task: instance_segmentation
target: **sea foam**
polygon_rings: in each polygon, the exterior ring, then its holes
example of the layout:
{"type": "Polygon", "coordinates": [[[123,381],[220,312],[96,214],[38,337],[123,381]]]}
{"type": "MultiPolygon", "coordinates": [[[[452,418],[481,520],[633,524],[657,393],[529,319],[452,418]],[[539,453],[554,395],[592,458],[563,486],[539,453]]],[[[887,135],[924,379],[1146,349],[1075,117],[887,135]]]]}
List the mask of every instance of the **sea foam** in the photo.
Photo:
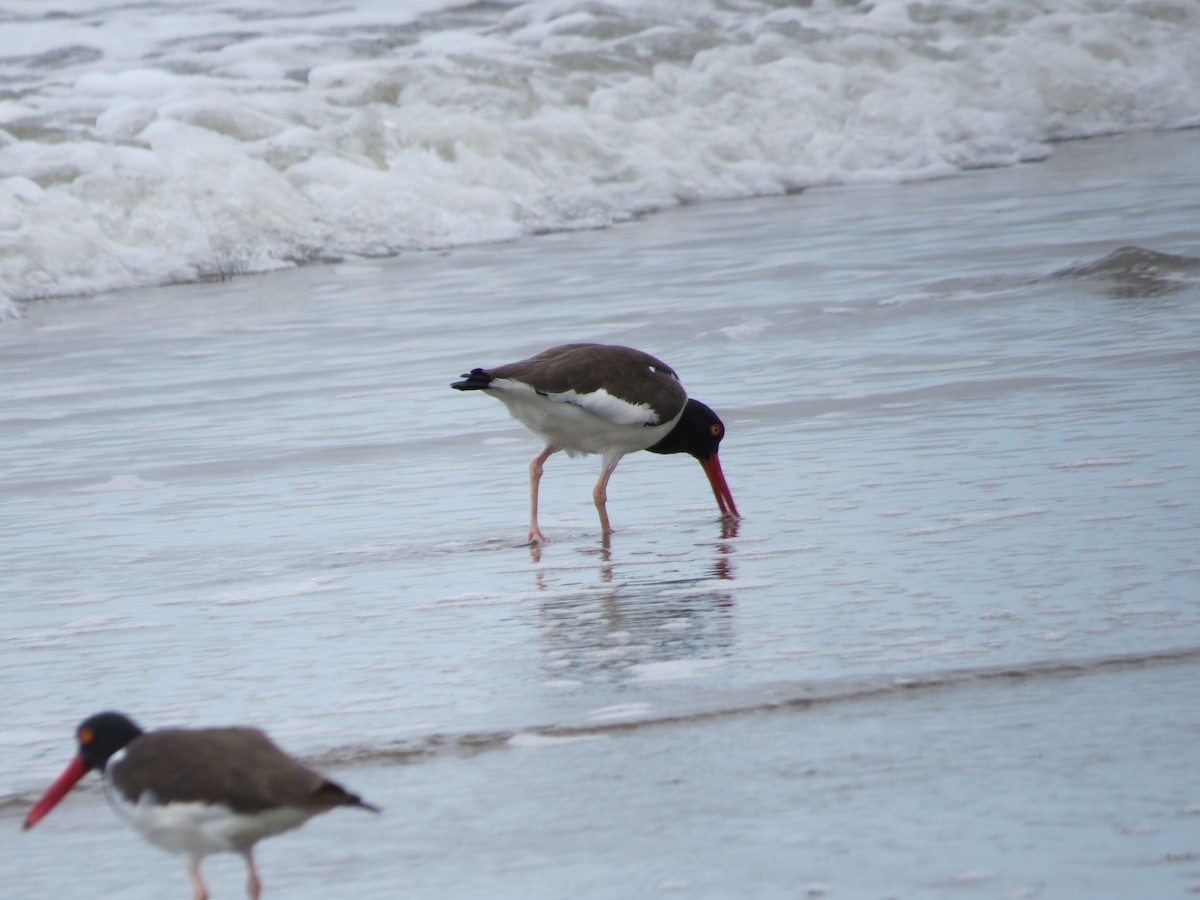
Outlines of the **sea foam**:
{"type": "Polygon", "coordinates": [[[577,0],[463,6],[446,0],[359,3],[346,10],[276,0],[237,7],[210,0],[121,5],[103,12],[76,0],[35,15],[0,14],[0,44],[24,50],[0,60],[9,95],[0,102],[0,305],[11,312],[20,301],[269,270],[299,263],[506,240],[533,232],[598,227],[680,203],[792,192],[814,185],[927,178],[1044,158],[1054,141],[1138,129],[1200,125],[1200,6],[1181,0],[1113,4],[1107,0],[812,3],[794,6],[690,0],[599,3],[577,0]]]}

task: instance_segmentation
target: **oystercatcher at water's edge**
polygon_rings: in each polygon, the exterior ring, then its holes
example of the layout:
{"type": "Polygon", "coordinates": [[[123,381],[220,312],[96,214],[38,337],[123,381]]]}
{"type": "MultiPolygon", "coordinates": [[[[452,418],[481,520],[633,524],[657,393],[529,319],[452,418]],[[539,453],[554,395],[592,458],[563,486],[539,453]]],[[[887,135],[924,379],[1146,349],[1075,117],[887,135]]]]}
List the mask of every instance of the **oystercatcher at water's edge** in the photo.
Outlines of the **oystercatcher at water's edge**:
{"type": "Polygon", "coordinates": [[[23,826],[28,829],[42,819],[90,769],[100,770],[110,805],[152,844],[186,857],[195,900],[206,900],[208,894],[199,870],[200,859],[215,852],[236,852],[244,857],[249,872],[248,893],[252,900],[259,898],[262,889],[251,851],[260,839],[298,827],[313,816],[340,806],[358,807],[379,813],[378,809],[282,752],[263,732],[252,728],[164,729],[146,733],[120,712],[104,712],[87,718],[76,731],[79,753],[30,811],[23,826]]]}
{"type": "Polygon", "coordinates": [[[717,449],[726,431],[719,417],[707,406],[688,397],[676,373],[662,361],[641,351],[623,346],[577,343],[552,348],[525,360],[487,369],[476,368],[450,387],[460,390],[486,390],[502,401],[517,420],[546,440],[545,448],[530,462],[530,508],[529,543],[540,544],[546,540],[538,525],[538,490],[545,460],[560,449],[572,454],[601,453],[603,460],[601,475],[594,488],[593,497],[604,536],[613,533],[606,510],[606,492],[609,479],[622,456],[641,449],[660,454],[687,453],[697,458],[705,470],[722,516],[731,520],[739,517],[719,462],[717,449]]]}

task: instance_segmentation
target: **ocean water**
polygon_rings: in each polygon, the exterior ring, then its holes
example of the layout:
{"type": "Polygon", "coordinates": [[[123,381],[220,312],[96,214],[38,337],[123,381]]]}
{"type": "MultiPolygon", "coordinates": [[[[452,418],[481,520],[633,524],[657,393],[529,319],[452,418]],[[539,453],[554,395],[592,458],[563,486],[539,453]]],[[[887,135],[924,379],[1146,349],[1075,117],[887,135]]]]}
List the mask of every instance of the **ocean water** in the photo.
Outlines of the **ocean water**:
{"type": "Polygon", "coordinates": [[[506,240],[529,234],[604,226],[678,204],[790,193],[813,185],[916,180],[1046,157],[1056,140],[1200,124],[1200,12],[1193,0],[1054,0],[807,2],[696,0],[485,2],[369,0],[348,4],[262,0],[253,3],[171,0],[129,3],[64,0],[51,5],[9,4],[0,14],[0,309],[14,313],[23,301],[272,270],[305,263],[506,240]]]}
{"type": "MultiPolygon", "coordinates": [[[[0,30],[27,53],[2,59],[3,275],[11,314],[0,322],[0,686],[0,827],[5,896],[156,898],[186,894],[184,866],[118,826],[93,778],[32,832],[19,834],[20,818],[69,758],[75,723],[99,708],[123,708],[147,726],[251,723],[385,809],[381,817],[337,812],[261,846],[266,897],[1187,897],[1200,890],[1200,779],[1194,762],[1200,681],[1200,133],[1194,125],[1194,4],[558,4],[235,7],[191,3],[7,13],[0,30]],[[660,355],[729,426],[721,457],[743,521],[722,524],[701,470],[689,459],[638,454],[623,460],[608,489],[615,535],[603,542],[589,496],[599,461],[552,457],[542,484],[544,549],[526,547],[527,463],[540,447],[492,399],[449,390],[459,373],[580,338],[631,344],[660,355]],[[199,109],[291,122],[259,137],[221,131],[199,109]],[[448,135],[441,150],[404,145],[398,121],[448,135]]],[[[214,898],[243,896],[241,862],[230,856],[205,863],[214,898]]]]}

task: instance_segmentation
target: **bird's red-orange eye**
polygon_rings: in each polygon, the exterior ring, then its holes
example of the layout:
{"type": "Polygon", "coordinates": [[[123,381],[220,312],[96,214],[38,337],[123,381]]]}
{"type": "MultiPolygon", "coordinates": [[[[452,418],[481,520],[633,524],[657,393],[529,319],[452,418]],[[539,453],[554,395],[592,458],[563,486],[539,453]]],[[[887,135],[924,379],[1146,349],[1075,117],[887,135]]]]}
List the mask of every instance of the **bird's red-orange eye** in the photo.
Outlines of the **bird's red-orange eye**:
{"type": "Polygon", "coordinates": [[[720,425],[714,424],[710,426],[710,432],[713,437],[720,437],[722,433],[722,429],[720,425]]]}
{"type": "Polygon", "coordinates": [[[87,745],[93,742],[95,735],[91,728],[82,728],[78,731],[77,736],[78,742],[82,745],[87,745]]]}

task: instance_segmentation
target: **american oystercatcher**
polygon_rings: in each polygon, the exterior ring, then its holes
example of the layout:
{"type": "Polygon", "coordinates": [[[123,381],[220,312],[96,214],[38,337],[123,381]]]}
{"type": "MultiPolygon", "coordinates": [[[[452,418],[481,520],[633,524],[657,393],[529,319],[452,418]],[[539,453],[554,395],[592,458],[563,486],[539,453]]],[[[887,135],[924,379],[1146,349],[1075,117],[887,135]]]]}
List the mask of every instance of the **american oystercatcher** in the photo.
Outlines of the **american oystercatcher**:
{"type": "Polygon", "coordinates": [[[450,387],[464,391],[484,389],[503,402],[513,417],[547,441],[544,448],[530,463],[530,522],[527,540],[534,545],[547,541],[538,525],[538,490],[544,462],[556,451],[564,450],[570,455],[600,453],[603,460],[601,474],[592,494],[604,536],[613,533],[606,510],[606,492],[609,479],[623,455],[640,450],[663,454],[686,452],[701,461],[723,518],[734,519],[739,517],[718,459],[718,447],[725,433],[724,424],[708,406],[688,397],[676,373],[662,361],[642,351],[622,346],[576,343],[551,348],[530,358],[488,369],[476,368],[450,387]]]}
{"type": "Polygon", "coordinates": [[[187,858],[194,900],[206,900],[208,893],[198,868],[202,858],[217,851],[242,854],[249,872],[248,895],[257,900],[262,890],[251,851],[259,840],[297,827],[315,815],[342,806],[380,810],[285,754],[262,732],[253,728],[169,729],[145,732],[123,714],[106,711],[87,718],[76,731],[79,753],[27,815],[23,827],[28,830],[43,818],[89,770],[100,769],[110,805],[151,843],[187,858]]]}

